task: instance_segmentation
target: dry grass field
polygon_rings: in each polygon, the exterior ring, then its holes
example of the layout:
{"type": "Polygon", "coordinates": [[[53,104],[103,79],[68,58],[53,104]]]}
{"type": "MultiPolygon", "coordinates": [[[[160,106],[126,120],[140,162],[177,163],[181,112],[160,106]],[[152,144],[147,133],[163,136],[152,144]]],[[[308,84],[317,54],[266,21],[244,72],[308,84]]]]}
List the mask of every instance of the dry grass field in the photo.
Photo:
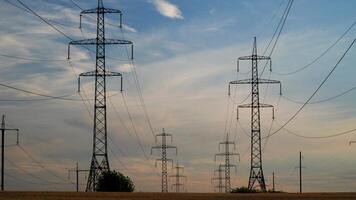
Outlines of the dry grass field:
{"type": "Polygon", "coordinates": [[[356,199],[356,193],[323,193],[295,194],[287,194],[289,193],[281,194],[227,194],[205,193],[183,193],[179,194],[171,193],[166,194],[156,193],[88,193],[62,192],[4,192],[0,194],[0,200],[61,200],[112,200],[116,199],[125,200],[263,200],[295,200],[299,199],[318,200],[330,200],[343,199],[347,200],[356,199]]]}

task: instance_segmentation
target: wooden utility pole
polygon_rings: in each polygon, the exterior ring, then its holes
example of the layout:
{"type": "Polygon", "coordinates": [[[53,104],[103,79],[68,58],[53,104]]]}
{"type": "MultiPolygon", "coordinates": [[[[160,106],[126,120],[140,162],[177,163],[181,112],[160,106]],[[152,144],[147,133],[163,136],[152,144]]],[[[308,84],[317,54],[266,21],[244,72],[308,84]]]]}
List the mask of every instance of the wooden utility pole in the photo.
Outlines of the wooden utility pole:
{"type": "Polygon", "coordinates": [[[17,135],[17,145],[19,142],[19,133],[18,135],[19,129],[16,129],[6,128],[5,123],[5,115],[2,115],[2,119],[1,126],[0,131],[1,129],[1,191],[4,191],[4,160],[5,154],[4,150],[5,144],[5,131],[16,131],[17,135]]]}

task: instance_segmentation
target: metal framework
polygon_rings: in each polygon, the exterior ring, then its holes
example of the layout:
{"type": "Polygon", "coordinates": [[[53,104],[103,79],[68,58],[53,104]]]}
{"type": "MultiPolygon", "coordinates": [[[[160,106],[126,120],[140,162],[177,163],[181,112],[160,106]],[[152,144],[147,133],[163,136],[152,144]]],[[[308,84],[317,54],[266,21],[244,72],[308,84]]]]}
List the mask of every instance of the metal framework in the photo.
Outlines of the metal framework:
{"type": "Polygon", "coordinates": [[[169,176],[170,178],[175,179],[175,183],[174,183],[170,186],[173,188],[175,188],[175,192],[178,193],[184,191],[185,187],[184,189],[185,185],[183,181],[182,183],[181,181],[183,178],[185,182],[187,179],[187,178],[184,174],[183,176],[184,171],[184,167],[182,166],[177,162],[175,166],[172,168],[175,173],[175,174],[169,176]]]}
{"type": "Polygon", "coordinates": [[[223,185],[223,181],[225,178],[223,177],[223,173],[225,170],[221,167],[223,166],[219,165],[218,169],[214,170],[214,176],[211,180],[213,184],[214,190],[215,193],[217,188],[218,190],[218,192],[221,193],[224,191],[222,190],[226,187],[223,185]],[[218,184],[216,185],[214,185],[214,181],[218,181],[218,184]],[[218,176],[216,178],[216,174],[217,172],[218,176]]]}
{"type": "Polygon", "coordinates": [[[172,134],[166,133],[164,129],[162,129],[162,133],[156,135],[156,144],[157,142],[157,138],[160,137],[161,137],[161,145],[157,145],[152,147],[151,150],[151,156],[152,154],[154,149],[160,149],[161,151],[161,157],[160,159],[156,159],[156,167],[157,165],[157,161],[160,161],[161,163],[161,169],[162,173],[161,178],[161,190],[163,193],[167,193],[168,191],[168,179],[167,162],[171,162],[173,168],[173,160],[167,158],[167,149],[176,149],[176,156],[178,153],[177,146],[167,145],[167,141],[166,138],[169,137],[171,138],[171,143],[173,142],[173,138],[172,134]]]}
{"type": "Polygon", "coordinates": [[[0,131],[1,129],[1,191],[4,191],[4,163],[5,151],[4,153],[5,145],[5,132],[8,131],[16,131],[17,137],[16,145],[17,144],[18,146],[19,142],[19,129],[13,128],[6,128],[5,121],[5,115],[2,115],[2,119],[1,126],[0,131]]]}
{"type": "Polygon", "coordinates": [[[233,156],[238,156],[239,158],[239,154],[232,151],[231,150],[230,146],[232,145],[233,146],[233,150],[236,150],[236,146],[235,142],[229,140],[229,134],[226,135],[226,140],[222,142],[219,143],[219,152],[221,146],[224,146],[224,152],[216,154],[215,155],[215,162],[217,159],[217,157],[221,157],[220,156],[224,158],[225,164],[223,164],[219,165],[219,168],[222,167],[224,168],[225,176],[224,181],[225,179],[225,193],[229,193],[231,190],[231,174],[230,174],[232,166],[234,169],[235,167],[235,173],[237,170],[237,166],[230,163],[230,158],[233,156]]]}
{"type": "MultiPolygon", "coordinates": [[[[262,165],[261,142],[261,133],[260,112],[260,108],[273,108],[273,106],[271,105],[260,103],[259,96],[259,84],[280,84],[280,94],[281,92],[281,82],[276,80],[262,79],[259,77],[258,68],[258,62],[262,60],[266,60],[270,65],[270,72],[272,69],[272,62],[270,57],[257,55],[257,49],[256,36],[254,39],[252,55],[248,56],[239,57],[237,61],[237,71],[239,71],[239,62],[246,60],[251,60],[252,66],[251,75],[251,79],[247,79],[232,81],[229,84],[229,96],[230,94],[230,88],[231,84],[251,84],[251,102],[252,103],[238,106],[238,108],[251,108],[251,164],[249,180],[248,187],[250,190],[253,189],[256,182],[257,181],[261,190],[266,192],[266,186],[263,171],[262,165]]],[[[237,115],[237,119],[239,118],[237,115]]],[[[273,116],[274,119],[274,113],[273,116]]]]}
{"type": "Polygon", "coordinates": [[[94,71],[86,72],[79,75],[78,80],[78,91],[80,91],[80,77],[95,77],[95,92],[94,115],[93,142],[93,152],[89,175],[87,183],[86,191],[96,191],[97,181],[98,178],[102,172],[110,170],[107,149],[107,123],[106,100],[106,77],[111,76],[121,76],[121,91],[122,89],[122,74],[117,72],[111,72],[106,70],[105,59],[105,51],[106,45],[131,45],[131,52],[133,52],[133,44],[131,41],[115,39],[109,39],[105,38],[105,13],[115,13],[120,15],[120,27],[122,27],[122,11],[115,9],[104,8],[102,0],[98,0],[97,8],[82,11],[80,14],[80,28],[82,15],[93,14],[97,15],[97,37],[92,39],[87,39],[70,42],[68,48],[68,59],[70,59],[70,45],[76,45],[85,46],[94,45],[96,48],[96,66],[94,71]]]}

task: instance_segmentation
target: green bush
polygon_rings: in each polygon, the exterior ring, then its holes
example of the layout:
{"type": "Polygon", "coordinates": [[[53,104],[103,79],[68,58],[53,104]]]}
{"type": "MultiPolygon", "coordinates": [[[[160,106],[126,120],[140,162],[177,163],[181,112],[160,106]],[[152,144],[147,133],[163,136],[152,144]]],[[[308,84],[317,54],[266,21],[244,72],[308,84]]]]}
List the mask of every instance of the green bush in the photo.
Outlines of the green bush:
{"type": "Polygon", "coordinates": [[[113,171],[107,171],[102,173],[100,177],[98,179],[98,184],[97,191],[102,192],[133,192],[135,187],[134,184],[129,177],[125,176],[119,172],[113,171]]]}
{"type": "Polygon", "coordinates": [[[246,187],[242,186],[243,187],[237,188],[232,190],[231,193],[255,193],[259,192],[258,190],[254,189],[251,190],[246,187]]]}

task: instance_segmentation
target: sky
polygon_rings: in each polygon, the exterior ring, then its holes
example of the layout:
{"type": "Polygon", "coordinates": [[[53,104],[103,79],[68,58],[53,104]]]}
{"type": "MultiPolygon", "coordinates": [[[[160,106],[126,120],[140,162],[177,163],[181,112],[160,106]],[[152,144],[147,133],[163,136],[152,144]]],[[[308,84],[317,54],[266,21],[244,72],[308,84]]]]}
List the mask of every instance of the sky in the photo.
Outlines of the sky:
{"type": "MultiPolygon", "coordinates": [[[[228,81],[250,77],[250,63],[245,62],[240,65],[240,74],[236,74],[236,58],[252,54],[253,37],[257,37],[258,52],[262,55],[268,44],[289,1],[283,0],[119,0],[104,0],[105,7],[123,10],[123,30],[111,25],[119,25],[119,16],[107,14],[106,37],[124,39],[134,42],[134,66],[129,63],[125,47],[107,47],[107,69],[123,73],[123,96],[119,93],[121,80],[108,77],[108,126],[110,167],[131,177],[136,185],[136,191],[160,191],[160,169],[155,167],[155,159],[159,157],[159,152],[150,153],[150,149],[155,143],[138,90],[142,91],[145,106],[155,134],[161,133],[162,128],[173,135],[173,144],[178,147],[178,156],[171,150],[168,156],[184,166],[188,178],[186,186],[188,192],[213,192],[211,177],[220,160],[214,161],[214,154],[219,152],[218,143],[225,139],[226,131],[236,143],[236,152],[240,153],[240,160],[235,158],[231,161],[238,166],[232,177],[232,187],[247,186],[249,172],[250,112],[246,110],[239,111],[239,121],[235,121],[236,105],[248,97],[250,86],[232,87],[232,96],[228,96],[228,81]],[[122,96],[127,100],[128,113],[122,96]],[[135,81],[136,74],[140,87],[135,81]]],[[[6,124],[20,129],[20,146],[14,146],[17,137],[12,132],[6,132],[5,187],[10,190],[75,190],[73,173],[68,180],[68,169],[74,168],[77,161],[81,169],[88,169],[92,152],[93,102],[55,100],[29,101],[5,101],[10,100],[30,100],[43,98],[6,88],[0,87],[0,114],[6,114],[6,124]]],[[[273,85],[260,87],[260,101],[275,105],[275,121],[271,119],[271,110],[265,109],[261,111],[262,138],[276,130],[302,106],[287,99],[303,102],[309,98],[339,59],[355,37],[356,31],[355,26],[323,56],[304,70],[287,76],[281,74],[295,71],[316,59],[339,38],[356,20],[355,1],[349,0],[330,1],[316,0],[295,0],[272,56],[273,72],[266,71],[262,77],[282,81],[283,95],[279,96],[279,88],[273,85]]],[[[23,9],[17,0],[0,0],[0,7],[0,83],[53,96],[67,96],[76,100],[93,98],[93,79],[83,79],[81,93],[77,93],[77,74],[95,69],[94,54],[84,48],[76,47],[71,48],[71,59],[67,62],[67,45],[71,41],[23,9]],[[35,60],[18,59],[13,57],[30,58],[35,60]]],[[[303,151],[303,162],[304,192],[342,191],[347,192],[356,190],[355,161],[356,146],[349,146],[349,141],[356,140],[355,133],[324,139],[311,139],[296,137],[284,129],[263,142],[263,167],[267,185],[271,186],[272,171],[276,173],[276,189],[291,192],[298,192],[298,162],[299,151],[303,151]]],[[[355,92],[351,91],[344,95],[324,102],[307,105],[298,116],[285,127],[289,130],[305,136],[327,136],[355,128],[356,110],[353,103],[356,98],[355,92]]],[[[78,29],[80,9],[70,0],[22,0],[26,5],[48,20],[57,28],[75,40],[95,37],[96,26],[94,17],[84,17],[82,31],[78,29]]],[[[353,47],[311,102],[327,99],[355,87],[354,68],[356,48],[353,47]]],[[[94,8],[97,3],[93,0],[72,0],[84,9],[94,8]]],[[[81,190],[85,189],[87,175],[83,173],[80,178],[81,190]]]]}

